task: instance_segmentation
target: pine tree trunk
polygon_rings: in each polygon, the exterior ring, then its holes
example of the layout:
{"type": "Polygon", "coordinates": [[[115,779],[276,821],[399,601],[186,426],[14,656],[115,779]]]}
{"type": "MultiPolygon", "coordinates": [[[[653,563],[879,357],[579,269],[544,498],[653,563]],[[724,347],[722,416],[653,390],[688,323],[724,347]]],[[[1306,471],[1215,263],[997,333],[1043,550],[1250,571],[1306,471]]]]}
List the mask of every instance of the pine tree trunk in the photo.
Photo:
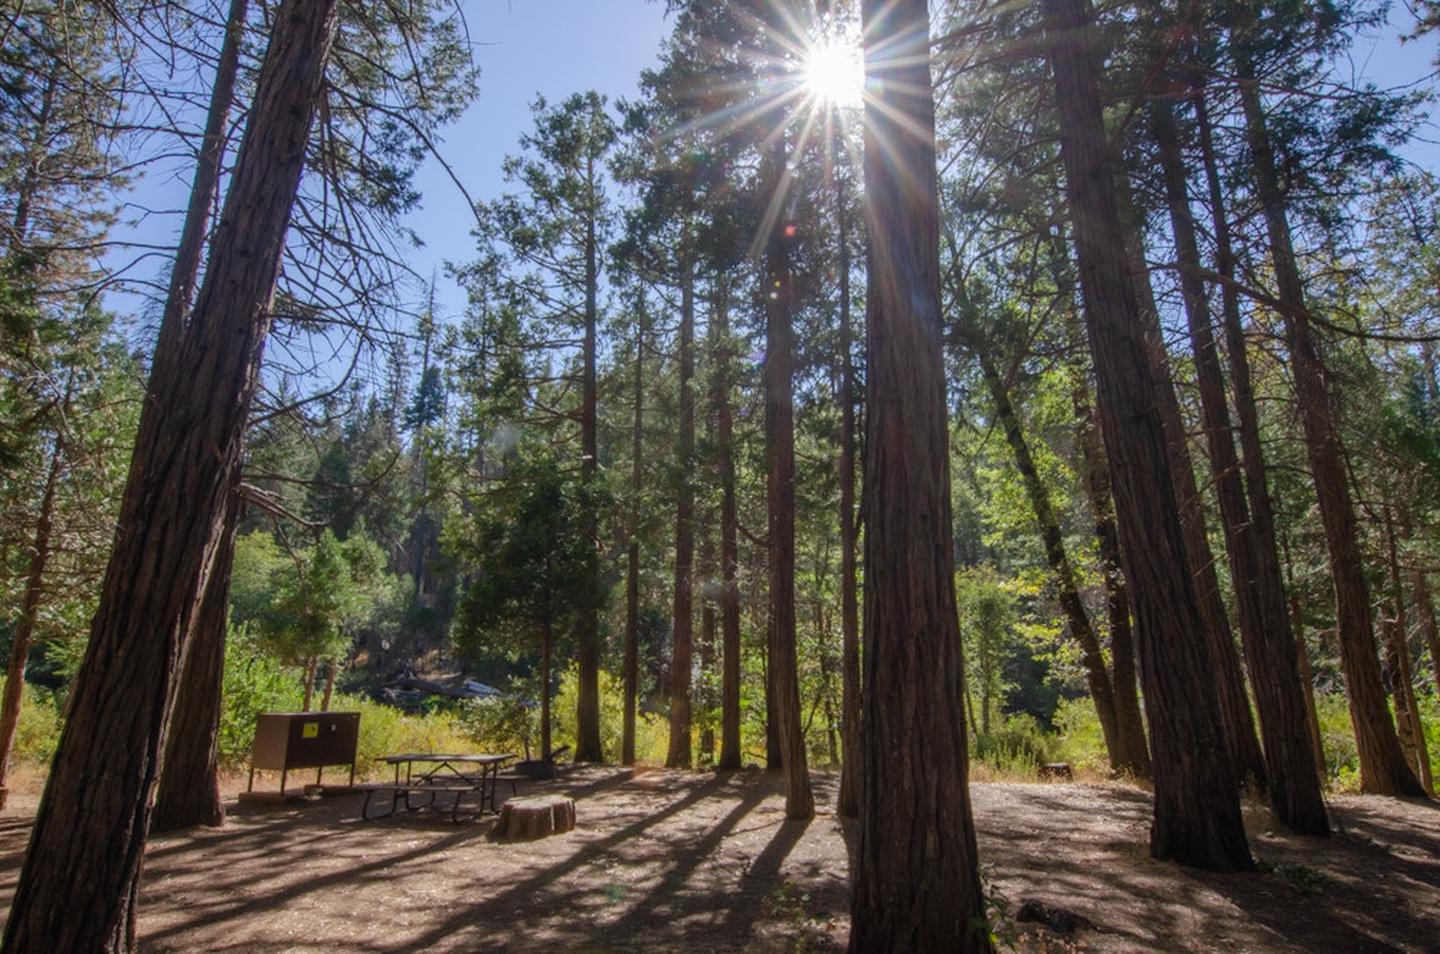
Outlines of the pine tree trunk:
{"type": "MultiPolygon", "coordinates": [[[[587,178],[591,191],[588,207],[584,248],[585,260],[585,301],[583,347],[581,431],[582,445],[581,477],[584,484],[593,490],[598,467],[598,441],[597,340],[599,267],[595,214],[596,173],[593,157],[587,157],[587,178]]],[[[579,608],[577,631],[577,697],[575,762],[602,762],[603,757],[600,733],[599,672],[600,665],[599,608],[597,599],[592,598],[579,608]]],[[[593,494],[586,494],[582,531],[592,547],[599,545],[598,516],[593,494]]],[[[593,572],[600,573],[598,561],[593,572]]],[[[594,590],[600,590],[598,578],[594,590]]]]}
{"type": "Polygon", "coordinates": [[[1398,555],[1398,541],[1392,509],[1387,506],[1384,514],[1394,618],[1387,622],[1387,664],[1390,672],[1399,739],[1412,767],[1416,769],[1420,782],[1428,794],[1433,794],[1433,783],[1427,745],[1415,695],[1413,673],[1407,639],[1408,635],[1407,615],[1405,608],[1403,576],[1398,555]]]}
{"type": "MultiPolygon", "coordinates": [[[[1086,491],[1094,514],[1098,553],[1104,582],[1110,638],[1111,665],[1110,678],[1114,702],[1118,751],[1111,766],[1137,779],[1149,778],[1152,770],[1139,699],[1130,602],[1123,571],[1119,539],[1110,484],[1110,476],[1085,378],[1081,374],[1071,395],[1078,423],[1077,435],[1086,491]]],[[[1084,347],[1083,329],[1074,328],[1073,341],[1079,347],[1084,347]]]]}
{"type": "Polygon", "coordinates": [[[311,657],[306,660],[303,670],[303,693],[302,711],[311,711],[313,704],[313,699],[318,663],[316,657],[311,657]]]}
{"type": "Polygon", "coordinates": [[[938,201],[934,135],[934,102],[929,69],[929,12],[927,0],[862,0],[866,66],[872,84],[865,108],[865,202],[868,244],[866,424],[862,489],[864,514],[864,696],[861,723],[863,760],[859,836],[853,866],[851,951],[977,952],[990,950],[968,787],[964,676],[954,583],[947,410],[941,340],[938,201]]]}
{"type": "Polygon", "coordinates": [[[714,702],[711,689],[714,683],[714,663],[718,619],[710,585],[715,576],[715,559],[713,510],[707,510],[700,522],[700,568],[703,585],[701,600],[701,634],[699,652],[700,689],[698,696],[703,718],[699,739],[699,760],[701,764],[713,764],[715,760],[715,727],[711,716],[714,702]]]}
{"type": "Polygon", "coordinates": [[[218,734],[222,703],[223,677],[235,532],[240,510],[238,495],[232,491],[215,565],[208,582],[185,659],[179,689],[163,759],[151,827],[152,834],[197,826],[220,827],[225,821],[225,811],[220,789],[218,765],[218,734]]]}
{"type": "Polygon", "coordinates": [[[1241,666],[1215,566],[1202,500],[1196,481],[1187,436],[1187,429],[1173,384],[1169,358],[1164,347],[1158,312],[1145,260],[1144,249],[1127,184],[1117,191],[1128,257],[1144,328],[1146,332],[1158,407],[1165,430],[1175,497],[1179,506],[1187,566],[1198,594],[1201,619],[1221,713],[1221,725],[1238,784],[1265,787],[1266,767],[1244,682],[1241,666]]]}
{"type": "Polygon", "coordinates": [[[861,661],[856,556],[857,534],[855,504],[856,427],[851,295],[851,257],[848,210],[843,182],[837,173],[835,183],[839,251],[840,333],[840,448],[838,464],[840,493],[839,516],[841,559],[842,693],[841,716],[842,760],[836,812],[842,817],[853,818],[859,814],[862,751],[860,720],[861,694],[861,661]]]}
{"type": "Polygon", "coordinates": [[[1295,634],[1295,644],[1297,652],[1297,661],[1306,705],[1308,729],[1313,756],[1320,782],[1323,786],[1326,775],[1326,762],[1322,735],[1314,697],[1314,678],[1306,645],[1298,597],[1291,595],[1290,600],[1290,613],[1292,630],[1295,634]]]}
{"type": "MultiPolygon", "coordinates": [[[[1215,270],[1221,275],[1222,318],[1232,389],[1249,512],[1262,577],[1278,579],[1283,592],[1284,582],[1272,501],[1269,492],[1256,397],[1253,390],[1238,290],[1233,281],[1236,262],[1203,87],[1197,87],[1192,97],[1212,219],[1213,236],[1216,248],[1215,270]]],[[[1312,679],[1308,677],[1301,678],[1313,724],[1316,768],[1323,781],[1325,761],[1314,706],[1312,679]]],[[[1298,658],[1304,649],[1297,604],[1291,606],[1290,621],[1298,658]]],[[[1274,582],[1266,586],[1266,592],[1273,592],[1274,582]]]]}
{"type": "Polygon", "coordinates": [[[1328,835],[1329,829],[1309,733],[1307,709],[1273,536],[1268,542],[1272,559],[1265,561],[1259,551],[1264,545],[1251,518],[1232,432],[1223,374],[1214,340],[1187,185],[1187,178],[1173,108],[1167,101],[1151,105],[1151,126],[1159,151],[1180,273],[1181,290],[1193,349],[1213,481],[1220,507],[1240,627],[1264,740],[1271,803],[1282,823],[1298,834],[1328,835]]]}
{"type": "MultiPolygon", "coordinates": [[[[814,811],[801,719],[796,638],[795,580],[795,498],[793,292],[790,260],[793,231],[782,214],[771,226],[765,252],[766,304],[766,347],[764,370],[768,535],[768,641],[772,712],[770,717],[776,731],[785,781],[787,818],[810,818],[814,811]]],[[[776,137],[767,160],[771,170],[765,181],[778,183],[778,191],[772,201],[784,207],[788,182],[786,146],[784,135],[776,137]]]]}
{"type": "Polygon", "coordinates": [[[1417,570],[1413,572],[1412,592],[1421,630],[1429,653],[1436,686],[1436,695],[1440,698],[1440,627],[1437,623],[1436,611],[1426,575],[1423,571],[1417,570]]]}
{"type": "MultiPolygon", "coordinates": [[[[155,365],[173,362],[182,338],[202,263],[212,204],[220,179],[238,71],[240,49],[250,0],[231,0],[226,23],[226,33],[220,49],[207,118],[172,271],[156,347],[155,365]]],[[[167,367],[166,373],[180,373],[180,369],[167,367]]]]}
{"type": "MultiPolygon", "coordinates": [[[[1387,707],[1370,612],[1370,595],[1357,536],[1358,527],[1349,488],[1340,433],[1333,414],[1324,368],[1310,325],[1301,275],[1294,255],[1283,193],[1253,69],[1242,57],[1236,64],[1256,187],[1266,225],[1278,297],[1284,308],[1291,373],[1327,545],[1336,603],[1336,617],[1342,664],[1359,759],[1362,791],[1375,794],[1422,795],[1424,791],[1406,761],[1387,707]]],[[[1231,46],[1243,51],[1244,41],[1232,35],[1231,46]]]]}
{"type": "MultiPolygon", "coordinates": [[[[180,679],[179,693],[162,764],[150,830],[161,832],[202,825],[216,828],[224,824],[225,812],[219,786],[218,738],[235,526],[239,516],[238,474],[229,500],[216,563],[205,591],[180,679]]],[[[238,71],[239,55],[249,0],[232,0],[217,64],[206,125],[177,250],[156,347],[155,364],[170,366],[181,347],[204,252],[212,200],[219,183],[238,71]]],[[[173,367],[166,373],[183,373],[173,367]]]]}
{"type": "Polygon", "coordinates": [[[641,490],[643,477],[644,341],[644,318],[636,326],[636,353],[633,406],[630,535],[627,570],[624,675],[624,704],[622,738],[622,764],[627,766],[635,764],[636,713],[638,684],[638,646],[640,562],[641,490]]]}
{"type": "Polygon", "coordinates": [[[721,730],[720,770],[737,770],[742,766],[740,722],[741,641],[738,581],[738,518],[731,395],[733,371],[729,324],[727,292],[722,288],[717,293],[717,302],[712,318],[717,348],[713,384],[716,427],[716,458],[721,500],[722,645],[721,730]]]}
{"type": "Polygon", "coordinates": [[[219,545],[227,494],[240,463],[244,432],[256,382],[283,245],[336,22],[336,0],[286,0],[275,13],[273,30],[204,281],[179,357],[186,374],[153,374],[141,418],[114,545],[84,661],[73,683],[70,709],[24,861],[2,944],[8,952],[127,951],[133,948],[141,859],[150,821],[150,805],[184,651],[219,545]]]}
{"type": "Polygon", "coordinates": [[[1057,97],[1062,153],[1090,345],[1096,371],[1098,405],[1112,481],[1126,574],[1137,618],[1142,679],[1149,722],[1155,793],[1151,856],[1213,870],[1234,870],[1252,865],[1239,806],[1236,775],[1218,730],[1220,715],[1196,588],[1187,570],[1187,555],[1176,496],[1147,327],[1141,314],[1114,188],[1115,181],[1097,86],[1098,39],[1086,0],[1045,0],[1044,9],[1057,97]]]}
{"type": "Polygon", "coordinates": [[[542,635],[540,677],[541,714],[540,719],[540,761],[547,761],[551,759],[552,745],[551,700],[553,633],[552,621],[547,617],[542,620],[542,635]]]}
{"type": "Polygon", "coordinates": [[[691,714],[691,682],[693,614],[694,488],[691,472],[694,454],[695,428],[692,382],[694,370],[694,277],[690,255],[687,249],[681,256],[681,314],[678,348],[679,376],[679,427],[677,437],[677,481],[674,589],[670,683],[670,730],[666,768],[689,768],[692,763],[691,714]]]}
{"type": "Polygon", "coordinates": [[[0,701],[0,809],[7,803],[9,771],[24,695],[26,669],[44,596],[44,584],[52,549],[51,541],[54,521],[55,497],[64,463],[65,449],[64,428],[57,430],[38,512],[30,550],[30,561],[21,602],[21,613],[12,640],[3,697],[0,701]]]}
{"type": "Polygon", "coordinates": [[[339,665],[334,659],[326,660],[326,676],[320,708],[321,712],[329,712],[339,665]]]}

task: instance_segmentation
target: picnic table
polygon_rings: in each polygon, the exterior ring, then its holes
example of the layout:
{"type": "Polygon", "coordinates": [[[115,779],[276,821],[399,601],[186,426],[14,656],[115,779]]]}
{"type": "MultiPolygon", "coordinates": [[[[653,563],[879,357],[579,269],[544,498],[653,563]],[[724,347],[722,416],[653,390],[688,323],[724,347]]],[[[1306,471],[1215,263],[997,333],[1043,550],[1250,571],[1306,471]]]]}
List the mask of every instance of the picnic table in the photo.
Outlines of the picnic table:
{"type": "Polygon", "coordinates": [[[362,820],[385,817],[394,813],[402,802],[407,811],[436,807],[437,797],[443,794],[453,795],[452,818],[458,823],[465,799],[472,795],[477,802],[475,814],[484,814],[488,805],[490,812],[497,812],[495,791],[499,781],[501,767],[516,757],[512,754],[462,754],[404,753],[385,757],[385,761],[395,767],[394,783],[365,786],[366,797],[362,809],[362,820]],[[391,800],[389,811],[370,817],[368,810],[372,799],[377,793],[388,794],[391,800]]]}

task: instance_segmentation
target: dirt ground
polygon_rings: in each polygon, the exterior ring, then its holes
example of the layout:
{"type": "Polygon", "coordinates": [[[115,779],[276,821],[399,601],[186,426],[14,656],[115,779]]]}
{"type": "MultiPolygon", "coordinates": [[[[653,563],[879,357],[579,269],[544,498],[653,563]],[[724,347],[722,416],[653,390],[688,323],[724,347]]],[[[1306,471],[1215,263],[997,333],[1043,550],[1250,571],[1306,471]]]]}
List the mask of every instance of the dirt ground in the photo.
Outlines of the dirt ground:
{"type": "MultiPolygon", "coordinates": [[[[491,821],[460,823],[420,813],[361,823],[355,795],[281,805],[234,804],[226,827],[155,837],[148,850],[140,927],[144,951],[365,952],[509,950],[630,951],[843,950],[848,929],[847,833],[832,812],[835,777],[817,772],[817,800],[825,809],[809,823],[784,822],[778,780],[751,771],[730,776],[594,768],[572,770],[554,782],[522,784],[528,794],[558,791],[575,797],[580,825],[573,833],[527,844],[503,845],[488,840],[491,821]]],[[[1146,792],[1120,785],[983,783],[972,786],[988,895],[1006,936],[1024,951],[1435,951],[1440,948],[1440,807],[1380,798],[1337,798],[1331,803],[1340,832],[1326,841],[1278,834],[1259,805],[1246,811],[1259,870],[1237,875],[1208,875],[1149,860],[1145,849],[1149,810],[1146,792]],[[1028,900],[1081,915],[1091,923],[1066,935],[1014,918],[1028,900]]],[[[8,908],[35,801],[18,797],[0,818],[0,903],[8,908]]]]}

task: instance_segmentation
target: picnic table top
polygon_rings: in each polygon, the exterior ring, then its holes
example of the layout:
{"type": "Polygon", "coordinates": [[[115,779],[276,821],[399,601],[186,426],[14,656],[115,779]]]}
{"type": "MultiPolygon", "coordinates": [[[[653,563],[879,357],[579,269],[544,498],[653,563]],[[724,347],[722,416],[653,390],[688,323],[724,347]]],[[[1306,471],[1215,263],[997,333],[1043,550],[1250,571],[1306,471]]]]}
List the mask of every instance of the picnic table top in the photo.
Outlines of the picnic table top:
{"type": "Polygon", "coordinates": [[[383,760],[389,764],[393,764],[409,762],[459,762],[479,764],[492,764],[517,758],[512,754],[490,754],[486,753],[468,754],[420,753],[403,753],[386,756],[383,760]]]}

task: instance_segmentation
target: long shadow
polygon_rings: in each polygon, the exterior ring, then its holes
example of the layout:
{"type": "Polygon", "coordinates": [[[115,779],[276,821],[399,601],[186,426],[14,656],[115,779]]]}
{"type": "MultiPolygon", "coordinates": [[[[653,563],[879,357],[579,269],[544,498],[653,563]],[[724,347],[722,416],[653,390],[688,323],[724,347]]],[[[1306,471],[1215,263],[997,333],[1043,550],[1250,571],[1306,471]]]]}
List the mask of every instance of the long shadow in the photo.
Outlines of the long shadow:
{"type": "Polygon", "coordinates": [[[745,816],[767,797],[767,793],[751,786],[739,803],[699,841],[686,843],[681,856],[666,872],[660,883],[643,899],[606,930],[607,935],[623,936],[646,925],[653,912],[667,902],[676,897],[697,868],[708,859],[745,816]]]}
{"type": "Polygon", "coordinates": [[[725,937],[748,938],[757,919],[759,905],[766,888],[776,883],[784,861],[809,828],[814,818],[798,819],[787,819],[782,822],[771,840],[751,864],[742,877],[739,891],[734,895],[726,918],[717,933],[725,937]]]}
{"type": "Polygon", "coordinates": [[[1348,954],[1398,954],[1401,949],[1362,930],[1331,912],[1327,903],[1306,904],[1302,917],[1293,905],[1269,903],[1244,890],[1237,879],[1260,877],[1250,874],[1222,876],[1204,880],[1207,885],[1224,896],[1248,917],[1278,935],[1306,950],[1344,951],[1348,954]]]}
{"type": "Polygon", "coordinates": [[[387,856],[354,868],[350,868],[280,886],[277,890],[258,895],[250,894],[240,901],[225,901],[205,906],[189,905],[188,909],[197,913],[195,917],[147,935],[147,940],[159,940],[179,934],[203,924],[233,920],[254,912],[263,911],[333,885],[366,879],[370,876],[381,875],[390,869],[458,846],[484,836],[489,831],[476,826],[457,832],[437,842],[430,842],[400,854],[387,856]]]}
{"type": "Polygon", "coordinates": [[[611,849],[706,798],[726,784],[722,779],[710,778],[667,806],[597,841],[589,843],[569,857],[504,890],[499,894],[455,915],[418,937],[390,949],[397,952],[427,949],[468,928],[485,924],[488,918],[505,912],[519,901],[554,883],[569,873],[600,858],[611,849]]]}

